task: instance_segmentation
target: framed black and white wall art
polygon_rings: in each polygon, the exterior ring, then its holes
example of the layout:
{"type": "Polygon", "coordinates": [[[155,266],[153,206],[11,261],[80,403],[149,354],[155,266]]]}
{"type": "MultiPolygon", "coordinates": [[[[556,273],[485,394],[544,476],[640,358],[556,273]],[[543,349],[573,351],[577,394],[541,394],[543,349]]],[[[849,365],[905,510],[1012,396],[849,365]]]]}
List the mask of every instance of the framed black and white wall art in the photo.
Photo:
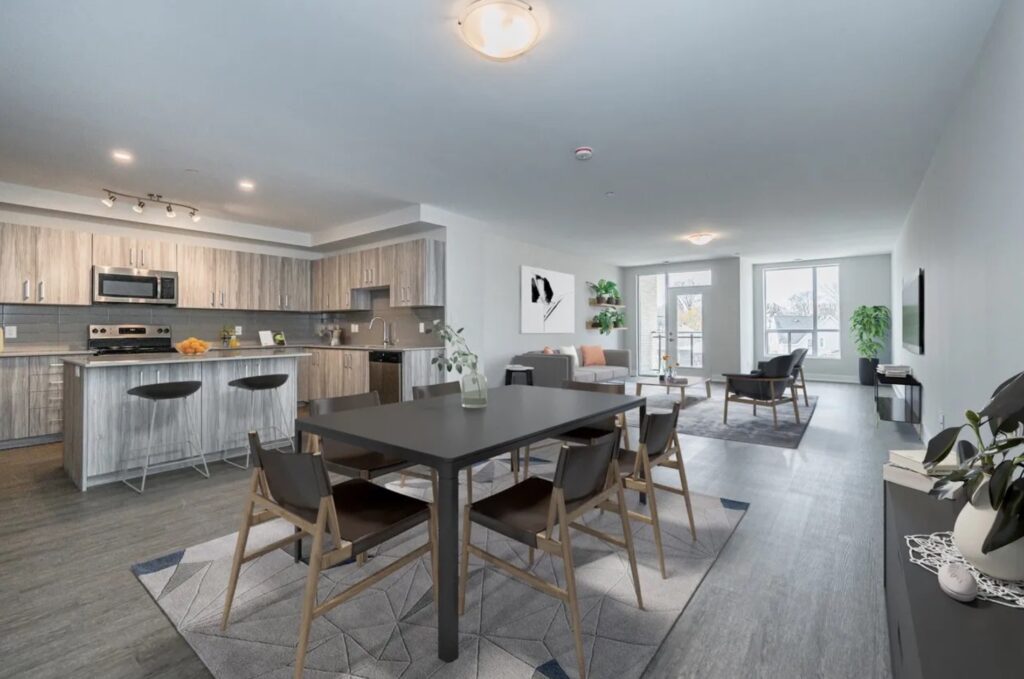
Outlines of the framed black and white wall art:
{"type": "Polygon", "coordinates": [[[527,266],[521,266],[521,332],[525,334],[554,333],[574,333],[575,299],[575,279],[574,275],[527,266]]]}

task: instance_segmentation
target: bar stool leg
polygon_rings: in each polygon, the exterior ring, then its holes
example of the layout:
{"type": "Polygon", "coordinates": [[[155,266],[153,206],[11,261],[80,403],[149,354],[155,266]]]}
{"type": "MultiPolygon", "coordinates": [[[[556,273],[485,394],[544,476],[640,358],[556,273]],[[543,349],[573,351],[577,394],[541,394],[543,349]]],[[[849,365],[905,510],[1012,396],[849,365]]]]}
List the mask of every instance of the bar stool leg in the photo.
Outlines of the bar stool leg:
{"type": "Polygon", "coordinates": [[[153,434],[155,425],[157,406],[157,401],[151,401],[151,410],[150,421],[148,431],[146,454],[143,466],[143,471],[140,484],[137,488],[126,479],[121,479],[124,483],[141,495],[144,491],[152,449],[153,434]]]}
{"type": "Polygon", "coordinates": [[[193,453],[202,461],[202,470],[195,463],[191,464],[194,469],[206,478],[209,478],[209,472],[206,458],[203,450],[201,438],[197,432],[187,398],[182,400],[182,405],[186,412],[186,419],[190,435],[189,444],[190,448],[193,448],[193,453]]]}
{"type": "MultiPolygon", "coordinates": [[[[244,470],[249,468],[251,452],[246,441],[245,445],[245,458],[244,463],[240,464],[230,459],[225,455],[222,461],[232,466],[244,470]]],[[[249,425],[248,431],[257,431],[255,419],[255,391],[250,391],[249,425]]]]}

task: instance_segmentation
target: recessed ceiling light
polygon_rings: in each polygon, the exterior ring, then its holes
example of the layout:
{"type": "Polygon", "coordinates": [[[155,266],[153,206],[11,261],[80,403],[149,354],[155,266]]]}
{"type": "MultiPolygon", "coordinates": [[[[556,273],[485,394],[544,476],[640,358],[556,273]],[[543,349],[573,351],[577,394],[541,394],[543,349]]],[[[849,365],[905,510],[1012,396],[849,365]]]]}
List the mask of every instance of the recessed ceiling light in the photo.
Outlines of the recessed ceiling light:
{"type": "Polygon", "coordinates": [[[247,179],[243,179],[238,181],[238,188],[243,191],[250,192],[254,190],[255,186],[254,182],[247,179]]]}
{"type": "Polygon", "coordinates": [[[531,5],[523,0],[476,0],[467,7],[458,23],[463,38],[469,46],[484,55],[496,60],[507,60],[525,53],[535,44],[540,34],[540,27],[531,5]]]}
{"type": "Polygon", "coordinates": [[[700,233],[696,233],[684,236],[684,238],[694,245],[706,245],[716,238],[716,234],[705,232],[700,233]]]}
{"type": "Polygon", "coordinates": [[[116,149],[111,152],[112,158],[116,161],[120,163],[130,163],[133,161],[134,157],[132,153],[126,150],[120,149],[116,149]]]}

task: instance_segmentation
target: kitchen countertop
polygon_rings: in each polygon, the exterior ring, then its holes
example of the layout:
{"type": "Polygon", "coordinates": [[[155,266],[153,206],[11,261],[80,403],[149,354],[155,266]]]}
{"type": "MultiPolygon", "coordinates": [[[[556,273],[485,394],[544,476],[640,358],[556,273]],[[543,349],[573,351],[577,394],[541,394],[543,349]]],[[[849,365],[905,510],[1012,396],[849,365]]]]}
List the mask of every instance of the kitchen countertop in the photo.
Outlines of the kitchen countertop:
{"type": "Polygon", "coordinates": [[[312,355],[307,352],[287,348],[270,350],[248,349],[211,351],[200,355],[187,355],[176,353],[150,354],[125,354],[98,356],[80,356],[64,359],[67,363],[87,368],[117,367],[143,365],[154,365],[191,362],[210,362],[275,358],[298,358],[312,355]]]}
{"type": "MultiPolygon", "coordinates": [[[[9,344],[7,349],[0,353],[0,359],[57,356],[92,356],[93,351],[82,348],[60,348],[41,346],[12,348],[9,344]]],[[[299,349],[303,350],[318,349],[334,350],[391,351],[405,352],[416,351],[439,351],[444,348],[439,346],[427,347],[403,347],[375,345],[347,345],[335,346],[313,343],[298,343],[286,345],[285,349],[299,349]]],[[[265,347],[254,345],[243,345],[237,349],[227,349],[220,346],[212,346],[210,351],[277,351],[278,347],[265,347]]]]}
{"type": "Polygon", "coordinates": [[[22,348],[8,348],[0,353],[0,359],[7,358],[32,357],[58,356],[69,355],[87,355],[92,354],[92,351],[85,349],[54,348],[52,347],[30,347],[22,348]]]}

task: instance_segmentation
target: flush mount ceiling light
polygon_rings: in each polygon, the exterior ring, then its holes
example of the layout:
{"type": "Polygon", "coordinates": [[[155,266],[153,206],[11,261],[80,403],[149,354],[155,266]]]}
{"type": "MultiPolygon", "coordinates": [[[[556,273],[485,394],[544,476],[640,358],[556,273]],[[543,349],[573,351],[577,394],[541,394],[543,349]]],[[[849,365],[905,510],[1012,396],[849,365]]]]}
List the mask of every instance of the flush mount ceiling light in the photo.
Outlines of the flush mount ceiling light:
{"type": "Polygon", "coordinates": [[[120,163],[131,163],[133,160],[133,155],[131,152],[121,149],[116,149],[111,152],[112,158],[116,161],[120,163]]]}
{"type": "Polygon", "coordinates": [[[164,200],[162,195],[149,193],[145,196],[140,196],[118,192],[105,188],[101,190],[107,195],[100,202],[108,208],[112,208],[119,197],[135,201],[131,209],[138,214],[143,214],[147,202],[161,204],[166,206],[165,216],[169,218],[176,218],[175,206],[187,211],[193,222],[199,222],[198,208],[178,202],[164,200]]]}
{"type": "Polygon", "coordinates": [[[250,180],[246,179],[241,179],[238,183],[238,188],[243,191],[247,192],[251,192],[254,190],[255,186],[254,182],[250,180]]]}
{"type": "Polygon", "coordinates": [[[467,7],[458,23],[461,35],[468,45],[485,56],[497,60],[507,60],[519,56],[533,47],[540,35],[540,26],[530,4],[522,0],[476,0],[467,7]]]}
{"type": "Polygon", "coordinates": [[[706,245],[716,238],[716,234],[705,232],[697,233],[684,236],[686,240],[695,245],[706,245]]]}

